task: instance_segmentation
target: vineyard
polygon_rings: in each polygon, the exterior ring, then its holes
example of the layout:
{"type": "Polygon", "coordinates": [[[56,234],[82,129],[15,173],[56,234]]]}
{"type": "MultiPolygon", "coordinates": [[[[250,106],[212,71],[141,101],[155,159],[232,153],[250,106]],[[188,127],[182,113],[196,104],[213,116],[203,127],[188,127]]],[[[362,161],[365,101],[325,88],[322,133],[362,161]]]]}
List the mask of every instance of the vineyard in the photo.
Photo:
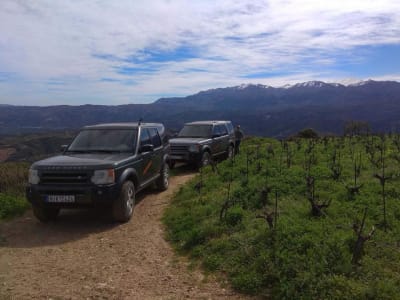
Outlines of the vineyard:
{"type": "Polygon", "coordinates": [[[22,213],[29,207],[28,203],[25,198],[25,188],[27,184],[28,170],[29,164],[25,163],[0,163],[0,220],[6,218],[14,216],[22,213]]]}
{"type": "Polygon", "coordinates": [[[203,168],[195,179],[179,191],[164,216],[169,238],[181,254],[190,256],[194,264],[200,263],[207,272],[214,272],[228,278],[234,288],[242,292],[277,299],[398,299],[400,294],[400,135],[370,136],[354,136],[350,137],[328,137],[317,139],[294,139],[285,141],[257,138],[247,140],[235,158],[203,168]]]}

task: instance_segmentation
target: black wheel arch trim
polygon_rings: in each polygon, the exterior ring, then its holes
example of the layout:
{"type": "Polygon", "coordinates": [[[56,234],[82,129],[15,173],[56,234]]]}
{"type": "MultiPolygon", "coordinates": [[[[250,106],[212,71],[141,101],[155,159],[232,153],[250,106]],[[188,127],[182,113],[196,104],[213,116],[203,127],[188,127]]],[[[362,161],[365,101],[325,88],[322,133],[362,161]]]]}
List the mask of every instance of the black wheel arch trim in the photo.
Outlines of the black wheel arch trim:
{"type": "Polygon", "coordinates": [[[168,154],[164,154],[163,157],[163,165],[165,163],[169,163],[170,161],[170,156],[168,154]]]}
{"type": "Polygon", "coordinates": [[[121,188],[123,184],[123,183],[128,180],[131,180],[134,184],[136,189],[138,188],[139,184],[137,171],[135,169],[131,168],[126,168],[128,169],[125,169],[119,178],[118,183],[121,188]]]}

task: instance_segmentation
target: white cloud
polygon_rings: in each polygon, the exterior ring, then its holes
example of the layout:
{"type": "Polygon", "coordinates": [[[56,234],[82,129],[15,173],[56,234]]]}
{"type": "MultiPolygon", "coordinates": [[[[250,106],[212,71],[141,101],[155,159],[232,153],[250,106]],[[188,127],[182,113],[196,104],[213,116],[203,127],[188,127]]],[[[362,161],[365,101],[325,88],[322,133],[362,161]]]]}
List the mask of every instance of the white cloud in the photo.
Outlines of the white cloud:
{"type": "Polygon", "coordinates": [[[153,101],[157,95],[169,94],[184,95],[203,89],[234,85],[244,82],[257,82],[273,85],[278,85],[314,79],[347,78],[356,75],[334,70],[339,59],[353,63],[364,59],[352,51],[358,47],[394,44],[400,44],[400,2],[396,0],[371,1],[367,0],[329,1],[306,0],[258,1],[183,1],[152,0],[144,1],[105,1],[1,0],[0,5],[0,72],[13,75],[9,80],[0,78],[0,102],[26,104],[89,103],[106,103],[110,104],[153,101]],[[180,47],[191,48],[197,56],[178,61],[146,61],[146,50],[172,52],[180,47]],[[154,71],[131,74],[117,74],[116,67],[146,69],[151,67],[154,71]],[[270,71],[271,75],[264,78],[246,79],[246,75],[270,71]],[[143,58],[144,63],[125,61],[129,57],[143,58]],[[107,55],[116,59],[101,59],[100,55],[107,55]],[[102,81],[102,78],[111,78],[119,81],[102,81]],[[56,79],[58,84],[48,84],[56,79]]]}

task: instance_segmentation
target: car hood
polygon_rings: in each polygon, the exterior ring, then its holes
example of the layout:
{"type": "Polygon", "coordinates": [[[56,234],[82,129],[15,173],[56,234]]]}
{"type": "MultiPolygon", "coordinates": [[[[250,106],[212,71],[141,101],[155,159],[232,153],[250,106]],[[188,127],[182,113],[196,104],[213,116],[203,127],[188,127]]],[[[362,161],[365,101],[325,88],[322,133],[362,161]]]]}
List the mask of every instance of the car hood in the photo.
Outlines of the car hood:
{"type": "Polygon", "coordinates": [[[128,153],[98,154],[88,153],[86,154],[76,154],[60,155],[48,158],[34,163],[32,167],[39,169],[46,169],[50,167],[78,167],[82,168],[91,169],[107,168],[115,166],[115,164],[126,159],[133,154],[128,153]]]}
{"type": "Polygon", "coordinates": [[[206,142],[210,140],[209,138],[172,138],[174,139],[170,139],[169,142],[172,146],[172,144],[185,145],[194,144],[198,144],[206,142]]]}

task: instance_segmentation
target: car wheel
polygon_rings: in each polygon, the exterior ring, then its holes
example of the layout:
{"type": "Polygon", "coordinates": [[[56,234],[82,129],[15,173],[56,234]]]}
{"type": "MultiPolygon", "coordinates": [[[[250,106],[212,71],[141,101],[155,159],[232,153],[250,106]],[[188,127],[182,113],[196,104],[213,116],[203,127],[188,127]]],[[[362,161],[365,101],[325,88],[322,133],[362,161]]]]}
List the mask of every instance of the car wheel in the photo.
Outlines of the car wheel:
{"type": "Polygon", "coordinates": [[[32,208],[33,208],[33,212],[36,218],[40,221],[45,223],[46,222],[52,221],[56,220],[59,214],[60,208],[54,207],[49,207],[37,205],[33,205],[32,208]]]}
{"type": "Polygon", "coordinates": [[[198,163],[198,167],[200,168],[204,166],[209,165],[211,161],[211,156],[209,152],[208,151],[204,151],[206,152],[203,152],[200,162],[198,163]]]}
{"type": "Polygon", "coordinates": [[[115,200],[113,204],[113,208],[112,212],[114,221],[121,222],[125,222],[129,221],[132,216],[135,204],[135,187],[132,181],[127,181],[122,185],[121,192],[119,198],[115,200]]]}
{"type": "Polygon", "coordinates": [[[165,162],[160,172],[160,175],[156,182],[156,185],[159,190],[163,191],[168,189],[169,183],[169,164],[165,162]]]}

